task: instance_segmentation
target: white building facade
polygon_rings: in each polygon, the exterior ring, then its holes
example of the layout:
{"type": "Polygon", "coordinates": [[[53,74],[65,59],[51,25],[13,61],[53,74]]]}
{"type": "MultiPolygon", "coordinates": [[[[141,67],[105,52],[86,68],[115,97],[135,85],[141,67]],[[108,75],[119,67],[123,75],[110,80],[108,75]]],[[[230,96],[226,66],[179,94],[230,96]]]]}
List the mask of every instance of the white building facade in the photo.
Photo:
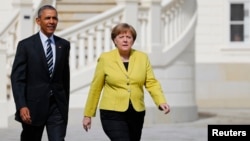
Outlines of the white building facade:
{"type": "Polygon", "coordinates": [[[237,108],[250,108],[250,29],[250,0],[213,0],[209,1],[205,0],[198,0],[198,20],[196,34],[196,95],[198,107],[237,108]]]}

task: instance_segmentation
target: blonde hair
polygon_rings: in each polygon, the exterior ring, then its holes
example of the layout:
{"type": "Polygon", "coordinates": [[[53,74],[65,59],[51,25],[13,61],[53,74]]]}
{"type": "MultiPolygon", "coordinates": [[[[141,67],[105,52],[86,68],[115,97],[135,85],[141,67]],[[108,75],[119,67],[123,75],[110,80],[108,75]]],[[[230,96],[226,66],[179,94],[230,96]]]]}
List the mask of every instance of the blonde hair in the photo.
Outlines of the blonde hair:
{"type": "Polygon", "coordinates": [[[118,24],[112,29],[111,36],[112,41],[114,42],[114,40],[116,37],[118,35],[122,33],[125,33],[130,32],[132,35],[134,42],[136,39],[137,35],[136,30],[133,28],[134,27],[126,23],[120,23],[118,24]]]}

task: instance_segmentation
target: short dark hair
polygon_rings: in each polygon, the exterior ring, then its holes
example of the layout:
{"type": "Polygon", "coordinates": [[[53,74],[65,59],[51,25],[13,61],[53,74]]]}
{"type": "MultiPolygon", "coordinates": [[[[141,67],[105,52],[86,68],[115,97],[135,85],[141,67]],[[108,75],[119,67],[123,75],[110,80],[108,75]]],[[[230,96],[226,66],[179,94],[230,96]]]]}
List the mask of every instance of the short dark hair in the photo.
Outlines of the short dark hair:
{"type": "Polygon", "coordinates": [[[41,17],[42,12],[46,9],[55,10],[56,12],[57,14],[57,12],[56,8],[50,5],[42,5],[44,6],[40,7],[37,14],[39,14],[36,16],[41,17]]]}
{"type": "Polygon", "coordinates": [[[117,35],[118,35],[122,33],[130,32],[132,35],[134,42],[136,39],[137,35],[136,31],[133,26],[132,26],[127,23],[120,23],[116,25],[112,30],[111,35],[111,40],[112,38],[113,42],[117,35]]]}

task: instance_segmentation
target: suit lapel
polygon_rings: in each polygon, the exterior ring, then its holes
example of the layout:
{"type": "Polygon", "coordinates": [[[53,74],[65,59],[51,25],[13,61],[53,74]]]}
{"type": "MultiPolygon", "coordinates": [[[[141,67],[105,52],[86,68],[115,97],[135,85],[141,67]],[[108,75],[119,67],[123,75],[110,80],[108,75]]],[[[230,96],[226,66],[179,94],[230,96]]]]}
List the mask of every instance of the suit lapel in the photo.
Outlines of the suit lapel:
{"type": "Polygon", "coordinates": [[[35,44],[37,48],[38,52],[37,50],[38,55],[42,58],[42,63],[44,67],[44,68],[48,73],[49,76],[48,66],[47,63],[46,56],[43,45],[40,38],[39,33],[37,33],[36,36],[35,40],[35,44]]]}
{"type": "Polygon", "coordinates": [[[58,63],[60,62],[57,62],[61,59],[58,59],[62,56],[61,55],[62,46],[61,46],[59,38],[58,39],[55,35],[54,37],[55,43],[55,53],[56,57],[55,61],[54,70],[52,76],[53,78],[54,74],[54,73],[57,69],[58,63]]]}
{"type": "Polygon", "coordinates": [[[131,75],[135,62],[135,58],[136,59],[134,54],[134,50],[132,49],[131,53],[130,51],[129,65],[128,70],[128,74],[131,75]]]}
{"type": "Polygon", "coordinates": [[[123,73],[127,75],[127,70],[125,68],[120,56],[118,49],[116,49],[115,52],[115,57],[114,58],[119,67],[123,73]]]}

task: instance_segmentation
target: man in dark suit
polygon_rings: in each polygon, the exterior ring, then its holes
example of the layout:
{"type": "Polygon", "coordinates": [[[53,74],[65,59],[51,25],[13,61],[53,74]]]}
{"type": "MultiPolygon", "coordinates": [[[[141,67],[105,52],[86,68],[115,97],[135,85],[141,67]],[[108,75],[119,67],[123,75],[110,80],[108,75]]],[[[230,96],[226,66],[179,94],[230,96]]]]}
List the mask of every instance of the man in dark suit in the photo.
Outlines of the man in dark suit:
{"type": "Polygon", "coordinates": [[[58,17],[57,10],[53,7],[49,5],[44,5],[39,9],[37,19],[36,17],[36,22],[40,27],[40,31],[37,33],[19,42],[18,44],[11,74],[11,80],[13,93],[16,106],[16,110],[15,119],[22,123],[21,141],[41,141],[45,126],[47,131],[49,141],[64,141],[66,134],[69,104],[70,82],[69,56],[70,50],[70,42],[64,39],[54,35],[58,21],[58,17]]]}

